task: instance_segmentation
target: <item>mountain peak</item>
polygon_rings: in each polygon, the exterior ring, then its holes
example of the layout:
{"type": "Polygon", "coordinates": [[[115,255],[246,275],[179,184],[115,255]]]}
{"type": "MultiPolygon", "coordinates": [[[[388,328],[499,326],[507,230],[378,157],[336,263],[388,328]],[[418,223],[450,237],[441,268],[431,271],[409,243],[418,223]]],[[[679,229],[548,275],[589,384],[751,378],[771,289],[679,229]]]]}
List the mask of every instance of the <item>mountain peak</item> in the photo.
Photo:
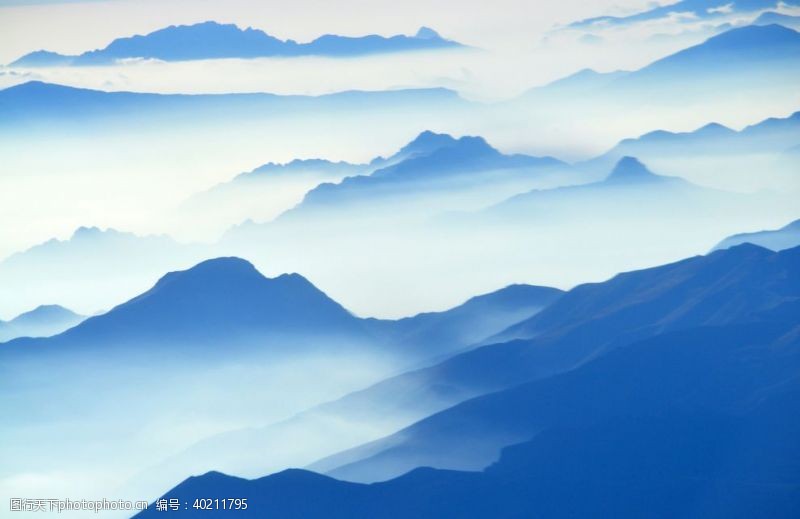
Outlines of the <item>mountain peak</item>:
{"type": "Polygon", "coordinates": [[[410,142],[403,147],[398,154],[405,156],[413,154],[426,154],[443,147],[452,145],[456,143],[456,139],[450,135],[445,133],[436,133],[429,130],[425,130],[418,135],[410,142]]]}
{"type": "Polygon", "coordinates": [[[437,39],[441,38],[438,32],[426,26],[422,26],[415,35],[415,38],[422,39],[437,39]]]}
{"type": "Polygon", "coordinates": [[[171,272],[165,275],[157,282],[156,287],[171,283],[175,280],[190,278],[195,279],[200,278],[208,281],[224,279],[232,281],[238,278],[264,278],[249,261],[236,257],[220,257],[203,261],[188,269],[183,271],[171,272]]]}
{"type": "Polygon", "coordinates": [[[709,136],[722,135],[726,135],[736,133],[735,131],[723,125],[718,123],[712,122],[696,130],[694,133],[700,135],[709,136]]]}
{"type": "Polygon", "coordinates": [[[608,182],[627,182],[650,181],[659,177],[651,172],[644,164],[634,157],[627,156],[620,159],[606,180],[608,182]]]}

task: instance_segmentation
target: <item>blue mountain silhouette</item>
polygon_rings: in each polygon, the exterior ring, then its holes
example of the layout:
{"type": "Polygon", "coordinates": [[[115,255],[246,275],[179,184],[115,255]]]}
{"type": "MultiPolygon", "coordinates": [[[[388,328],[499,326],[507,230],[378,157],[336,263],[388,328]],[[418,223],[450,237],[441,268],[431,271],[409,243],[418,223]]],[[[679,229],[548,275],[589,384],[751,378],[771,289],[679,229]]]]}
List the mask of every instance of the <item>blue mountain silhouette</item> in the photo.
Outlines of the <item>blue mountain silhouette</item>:
{"type": "MultiPolygon", "coordinates": [[[[752,13],[757,13],[765,9],[777,7],[777,2],[773,0],[681,0],[677,2],[659,6],[627,16],[603,16],[590,18],[572,23],[569,27],[580,28],[608,25],[623,25],[660,19],[669,17],[673,13],[684,13],[691,14],[694,19],[711,19],[733,13],[739,14],[752,13]]],[[[789,0],[786,5],[800,5],[794,0],[789,0]]]]}
{"type": "Polygon", "coordinates": [[[528,90],[515,101],[570,102],[576,97],[599,96],[595,103],[624,101],[627,108],[637,103],[650,102],[655,98],[662,102],[673,99],[685,101],[689,99],[711,100],[725,93],[725,87],[735,81],[740,92],[755,88],[756,92],[765,86],[787,78],[800,63],[800,33],[790,28],[775,24],[746,26],[728,30],[704,41],[655,61],[637,70],[626,72],[597,73],[592,71],[582,71],[544,86],[528,90]]]}
{"type": "Polygon", "coordinates": [[[714,250],[725,249],[745,243],[750,243],[776,251],[792,248],[800,246],[800,220],[796,220],[779,229],[737,234],[727,237],[714,247],[714,250]]]}
{"type": "MultiPolygon", "coordinates": [[[[565,372],[471,400],[417,424],[384,454],[417,463],[446,458],[448,452],[469,453],[501,435],[511,441],[495,463],[478,473],[418,468],[386,482],[366,485],[345,482],[305,471],[290,470],[255,480],[244,480],[214,472],[188,479],[164,495],[190,504],[177,514],[194,517],[203,514],[190,506],[199,495],[216,498],[233,495],[248,498],[248,510],[240,515],[294,517],[623,517],[750,517],[766,512],[770,517],[793,518],[800,502],[795,491],[800,481],[800,452],[797,448],[800,420],[792,411],[800,402],[797,295],[800,285],[794,282],[781,298],[757,304],[711,324],[688,323],[683,329],[660,330],[647,338],[639,338],[565,372]]],[[[708,284],[723,281],[746,294],[759,286],[752,284],[766,266],[773,291],[789,268],[796,275],[799,248],[775,254],[753,246],[745,246],[623,277],[649,274],[658,285],[675,284],[688,267],[698,275],[693,281],[708,284]]],[[[629,284],[627,295],[634,300],[647,292],[629,284]]],[[[682,306],[686,298],[658,310],[662,315],[682,306]]],[[[658,318],[646,309],[638,313],[649,320],[658,318]]],[[[157,516],[153,508],[136,517],[157,516]]]]}
{"type": "Polygon", "coordinates": [[[767,25],[776,24],[791,28],[796,30],[800,29],[800,16],[795,16],[771,11],[761,13],[753,22],[753,25],[767,25]]]}
{"type": "Polygon", "coordinates": [[[784,152],[797,142],[797,135],[800,130],[800,112],[796,112],[785,118],[770,118],[737,131],[717,123],[710,123],[690,132],[673,132],[662,130],[653,131],[636,138],[624,139],[604,154],[584,162],[575,164],[576,169],[591,175],[600,175],[622,158],[626,156],[635,156],[644,161],[665,159],[677,157],[686,158],[697,156],[707,159],[711,157],[728,158],[733,154],[739,155],[756,154],[779,154],[784,152]]]}
{"type": "Polygon", "coordinates": [[[78,324],[86,318],[84,316],[77,314],[68,309],[58,305],[40,305],[34,309],[19,315],[8,321],[0,321],[0,343],[19,337],[45,337],[60,333],[78,324]]]}
{"type": "MultiPolygon", "coordinates": [[[[796,279],[798,248],[778,253],[748,244],[660,267],[621,274],[608,281],[576,287],[541,312],[493,338],[488,345],[449,359],[436,366],[407,374],[377,385],[371,390],[387,394],[400,389],[456,402],[571,370],[615,350],[660,334],[700,327],[735,325],[760,312],[768,311],[783,303],[792,303],[800,290],[800,284],[785,279],[796,279]]],[[[432,464],[444,468],[479,469],[492,461],[503,446],[522,440],[520,432],[505,424],[495,428],[491,419],[484,423],[471,422],[460,430],[461,440],[455,441],[450,435],[456,431],[449,425],[449,411],[443,411],[394,435],[320,461],[313,469],[353,480],[372,481],[394,477],[416,466],[432,464]]],[[[526,428],[521,433],[532,435],[535,431],[526,428]]]]}
{"type": "Polygon", "coordinates": [[[67,240],[52,239],[3,259],[0,263],[0,283],[5,289],[0,295],[0,305],[5,308],[33,307],[43,301],[57,300],[67,306],[80,309],[86,313],[95,313],[145,289],[164,272],[191,265],[206,256],[207,247],[202,245],[181,244],[164,235],[140,236],[132,233],[94,227],[79,227],[67,240]],[[64,290],[64,283],[68,280],[77,290],[64,290]]]}
{"type": "Polygon", "coordinates": [[[556,170],[567,165],[551,157],[536,157],[518,154],[506,155],[489,145],[483,138],[470,136],[457,139],[449,135],[423,132],[395,156],[388,166],[377,169],[369,174],[349,177],[336,184],[324,183],[307,193],[302,203],[281,218],[294,217],[318,210],[333,211],[361,204],[374,204],[384,198],[407,199],[417,203],[425,193],[445,192],[451,196],[461,190],[520,182],[533,177],[532,170],[556,170]]]}
{"type": "MultiPolygon", "coordinates": [[[[249,344],[260,337],[294,334],[363,334],[360,321],[298,274],[286,274],[273,279],[265,278],[249,262],[236,258],[218,258],[205,261],[187,270],[166,274],[148,291],[102,315],[89,318],[78,326],[43,343],[45,347],[74,347],[83,349],[95,346],[106,348],[110,345],[137,345],[142,348],[168,344],[198,347],[211,344],[226,344],[231,348],[242,340],[249,344]]],[[[27,347],[22,339],[8,344],[17,350],[27,347]]]]}
{"type": "Polygon", "coordinates": [[[681,178],[654,174],[635,157],[622,157],[615,165],[610,174],[602,181],[541,190],[534,190],[516,195],[482,211],[480,214],[492,217],[504,218],[511,214],[533,214],[548,215],[552,218],[557,216],[578,217],[588,207],[595,211],[608,215],[633,211],[643,214],[663,211],[665,201],[672,197],[681,200],[686,209],[701,207],[712,198],[723,196],[720,192],[698,186],[681,178]],[[653,204],[642,204],[643,200],[651,199],[653,204]]]}
{"type": "Polygon", "coordinates": [[[149,290],[101,315],[87,319],[79,325],[52,338],[39,340],[19,339],[5,345],[9,353],[31,350],[31,342],[41,345],[37,352],[52,348],[79,349],[135,346],[139,349],[169,347],[177,349],[211,347],[210,354],[232,353],[237,345],[248,348],[263,341],[274,342],[282,337],[328,337],[327,343],[335,337],[349,337],[352,341],[375,346],[392,346],[411,361],[446,356],[499,331],[523,317],[532,315],[555,299],[561,291],[544,287],[512,287],[470,301],[446,312],[431,313],[396,321],[357,318],[299,274],[287,274],[267,279],[245,260],[231,257],[206,260],[186,270],[167,273],[149,290]],[[228,345],[226,351],[215,351],[219,343],[228,345]]]}
{"type": "Polygon", "coordinates": [[[748,71],[752,72],[752,67],[770,67],[774,65],[784,66],[800,61],[800,33],[789,28],[778,25],[750,26],[733,29],[713,37],[698,45],[693,46],[661,59],[616,81],[613,86],[628,86],[643,81],[654,81],[671,77],[673,81],[678,80],[688,80],[690,75],[700,73],[695,79],[713,74],[729,71],[738,74],[748,71]]]}
{"type": "Polygon", "coordinates": [[[299,43],[292,40],[281,40],[254,28],[241,29],[234,24],[222,24],[209,21],[192,25],[170,26],[148,34],[116,39],[105,48],[86,52],[76,56],[67,56],[47,51],[37,51],[26,55],[13,62],[9,66],[32,67],[38,66],[91,65],[105,65],[121,59],[140,58],[149,58],[167,61],[179,61],[224,58],[290,57],[311,55],[341,57],[386,53],[464,47],[457,42],[445,39],[431,29],[423,27],[413,36],[399,35],[388,37],[376,35],[353,37],[333,35],[323,35],[308,43],[299,43]]]}
{"type": "MultiPolygon", "coordinates": [[[[403,427],[427,415],[436,403],[427,400],[423,394],[410,395],[398,392],[394,394],[372,391],[355,393],[301,412],[289,419],[263,427],[237,430],[207,438],[178,455],[166,460],[156,468],[142,475],[142,479],[151,481],[155,478],[170,483],[188,472],[201,473],[213,468],[242,475],[256,476],[264,473],[313,462],[320,458],[374,439],[403,427]],[[392,402],[415,397],[422,406],[414,413],[391,413],[392,402]],[[306,443],[299,449],[297,437],[303,437],[306,443]]],[[[440,358],[425,360],[429,363],[463,352],[481,340],[545,308],[559,298],[562,292],[552,288],[523,285],[513,285],[492,293],[475,297],[448,311],[427,313],[395,321],[367,320],[365,324],[375,333],[405,350],[438,352],[440,358]]]]}
{"type": "Polygon", "coordinates": [[[287,115],[312,110],[316,111],[328,109],[368,110],[381,106],[412,106],[417,109],[433,104],[447,107],[466,106],[466,102],[451,90],[437,88],[377,91],[350,91],[316,96],[294,95],[279,95],[264,93],[240,94],[159,94],[124,92],[107,92],[33,81],[0,90],[0,124],[15,124],[22,120],[28,123],[39,122],[47,128],[55,121],[83,122],[103,118],[110,114],[135,120],[144,118],[182,115],[188,118],[232,118],[287,115]]]}

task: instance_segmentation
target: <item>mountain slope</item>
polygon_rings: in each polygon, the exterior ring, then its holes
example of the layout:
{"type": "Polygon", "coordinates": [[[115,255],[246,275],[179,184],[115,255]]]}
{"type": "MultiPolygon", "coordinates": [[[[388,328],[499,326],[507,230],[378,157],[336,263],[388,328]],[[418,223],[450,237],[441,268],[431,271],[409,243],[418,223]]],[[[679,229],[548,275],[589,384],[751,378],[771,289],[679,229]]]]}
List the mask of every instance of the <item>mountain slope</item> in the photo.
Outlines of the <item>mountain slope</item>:
{"type": "Polygon", "coordinates": [[[392,155],[385,157],[376,157],[368,163],[356,164],[345,162],[334,162],[323,159],[296,159],[284,164],[267,163],[249,172],[238,175],[230,181],[213,187],[207,191],[194,195],[182,204],[180,212],[192,221],[209,220],[205,225],[218,227],[221,231],[245,221],[267,222],[301,202],[305,194],[320,185],[338,183],[347,178],[365,176],[379,169],[386,168],[410,159],[430,154],[443,147],[451,146],[455,140],[449,135],[424,131],[392,155]]]}
{"type": "Polygon", "coordinates": [[[692,80],[700,82],[715,75],[732,73],[737,75],[753,73],[757,70],[771,70],[775,66],[783,66],[800,61],[800,32],[778,25],[766,26],[749,26],[733,29],[713,37],[698,45],[693,46],[661,59],[618,80],[611,86],[628,88],[644,83],[653,84],[658,81],[667,81],[671,83],[692,80]]]}
{"type": "Polygon", "coordinates": [[[206,246],[180,244],[168,237],[159,235],[139,236],[132,233],[94,227],[79,227],[67,240],[52,239],[3,259],[0,263],[0,284],[5,288],[0,294],[0,308],[5,312],[15,312],[35,306],[41,301],[56,301],[87,314],[97,312],[146,289],[165,271],[189,267],[206,255],[206,246]]]}
{"type": "Polygon", "coordinates": [[[66,56],[46,51],[37,51],[23,56],[9,65],[15,67],[58,66],[70,65],[77,66],[113,64],[116,60],[140,58],[174,61],[227,58],[285,57],[319,55],[341,57],[396,52],[463,47],[459,43],[445,39],[431,29],[422,27],[414,36],[396,35],[388,38],[376,35],[353,37],[325,35],[307,43],[298,43],[292,40],[280,40],[257,29],[250,28],[242,29],[232,24],[221,24],[209,21],[192,25],[170,26],[148,34],[116,39],[103,49],[85,52],[77,56],[66,56]]]}
{"type": "MultiPolygon", "coordinates": [[[[322,457],[378,438],[410,424],[428,414],[420,408],[414,413],[390,413],[397,399],[405,396],[379,393],[371,400],[368,392],[357,392],[299,413],[289,419],[263,427],[238,430],[207,438],[142,475],[142,479],[154,480],[158,478],[168,484],[187,473],[202,473],[212,468],[249,477],[310,463],[322,457]]],[[[448,311],[422,314],[397,321],[373,321],[366,323],[389,336],[389,342],[418,351],[431,350],[447,357],[525,317],[531,316],[560,297],[561,291],[544,287],[514,285],[489,294],[478,296],[448,311]]],[[[432,406],[439,403],[425,402],[432,406]]]]}
{"type": "Polygon", "coordinates": [[[296,115],[298,111],[329,109],[369,110],[385,104],[425,106],[430,103],[463,104],[456,92],[443,89],[419,89],[376,91],[351,91],[315,96],[293,95],[280,95],[265,93],[227,94],[162,94],[123,92],[110,92],[72,87],[35,81],[25,83],[0,90],[0,112],[6,124],[22,121],[30,124],[40,121],[51,122],[65,120],[82,122],[106,117],[110,114],[116,116],[126,116],[135,121],[145,117],[182,115],[190,119],[208,117],[223,118],[270,116],[296,115]]]}
{"type": "MultiPolygon", "coordinates": [[[[610,25],[623,25],[669,18],[676,13],[682,13],[694,19],[710,19],[722,17],[734,13],[738,15],[750,13],[757,13],[762,10],[776,7],[777,3],[773,0],[679,0],[679,1],[657,6],[650,9],[626,16],[600,16],[574,22],[569,27],[580,28],[610,25]]],[[[798,5],[796,1],[790,0],[785,5],[798,5]]]]}
{"type": "Polygon", "coordinates": [[[7,322],[0,321],[0,343],[19,337],[45,337],[60,333],[80,323],[86,318],[58,305],[40,305],[34,309],[19,315],[7,322]]]}
{"type": "MultiPolygon", "coordinates": [[[[800,421],[791,411],[800,401],[797,304],[787,312],[770,312],[731,326],[694,328],[653,338],[616,351],[570,373],[473,400],[432,418],[461,413],[450,425],[453,434],[464,433],[450,445],[467,450],[477,447],[486,429],[515,427],[523,442],[504,450],[499,460],[482,472],[459,472],[420,468],[384,483],[357,485],[294,469],[249,482],[215,473],[188,479],[163,496],[192,501],[194,496],[222,497],[225,493],[248,498],[248,513],[288,517],[591,517],[751,517],[765,512],[771,517],[790,518],[800,509],[800,451],[795,437],[800,433],[800,421]]],[[[190,508],[179,513],[193,517],[204,513],[190,508]]],[[[157,513],[151,509],[136,517],[148,517],[157,513]]]]}
{"type": "MultiPolygon", "coordinates": [[[[44,346],[52,348],[67,344],[82,348],[112,344],[132,345],[189,344],[194,348],[204,344],[227,343],[231,349],[241,342],[256,343],[268,337],[296,334],[311,336],[364,335],[362,327],[356,318],[298,274],[286,274],[273,279],[265,278],[249,262],[236,258],[220,258],[205,261],[187,270],[166,274],[150,290],[102,315],[88,319],[80,325],[48,341],[44,346]]],[[[6,344],[6,350],[26,348],[25,339],[6,344]]]]}
{"type": "MultiPolygon", "coordinates": [[[[783,303],[793,303],[800,295],[800,285],[793,280],[798,279],[797,248],[777,253],[751,245],[741,246],[664,266],[619,275],[607,282],[580,286],[570,291],[550,306],[530,319],[512,327],[495,338],[496,343],[459,355],[430,368],[391,379],[370,389],[379,393],[404,392],[410,395],[408,402],[398,398],[398,408],[414,405],[414,399],[455,402],[571,370],[628,344],[671,331],[703,326],[723,326],[740,322],[783,303]]],[[[418,440],[414,435],[400,434],[329,458],[311,466],[315,470],[326,472],[349,465],[348,477],[364,480],[386,479],[409,468],[407,464],[398,469],[396,464],[379,462],[358,466],[353,464],[404,445],[413,446],[418,440]]],[[[513,431],[500,431],[497,436],[488,435],[482,439],[482,463],[514,439],[513,431]]],[[[399,457],[418,461],[425,455],[445,458],[448,448],[443,444],[437,449],[416,451],[416,458],[405,453],[399,457]]],[[[443,433],[455,431],[452,427],[442,427],[443,433]]],[[[477,453],[479,444],[471,443],[477,453]]]]}
{"type": "MultiPolygon", "coordinates": [[[[489,145],[482,137],[463,137],[456,139],[448,135],[424,132],[399,153],[406,159],[375,170],[369,174],[345,178],[339,183],[324,183],[307,193],[302,203],[282,216],[283,221],[321,212],[333,216],[348,216],[347,210],[371,209],[376,217],[389,206],[392,218],[405,214],[419,215],[430,211],[433,204],[438,212],[452,204],[474,203],[474,198],[487,197],[489,200],[516,192],[524,186],[534,185],[547,173],[559,172],[565,167],[564,163],[549,157],[542,158],[523,155],[505,155],[489,145]],[[396,211],[401,205],[410,209],[407,213],[396,211]]],[[[364,218],[360,210],[354,217],[364,218]]]]}
{"type": "Polygon", "coordinates": [[[796,220],[779,229],[737,234],[726,238],[714,247],[714,250],[725,249],[745,243],[750,243],[773,250],[778,251],[795,247],[800,246],[800,220],[796,220]]]}
{"type": "Polygon", "coordinates": [[[588,212],[601,215],[605,218],[634,214],[644,215],[665,210],[669,199],[678,200],[688,209],[697,205],[703,205],[711,198],[718,197],[721,193],[692,184],[681,178],[654,174],[635,157],[621,157],[604,181],[540,190],[536,190],[516,195],[483,211],[484,215],[506,218],[511,215],[538,215],[549,218],[561,217],[577,218],[588,212]]]}

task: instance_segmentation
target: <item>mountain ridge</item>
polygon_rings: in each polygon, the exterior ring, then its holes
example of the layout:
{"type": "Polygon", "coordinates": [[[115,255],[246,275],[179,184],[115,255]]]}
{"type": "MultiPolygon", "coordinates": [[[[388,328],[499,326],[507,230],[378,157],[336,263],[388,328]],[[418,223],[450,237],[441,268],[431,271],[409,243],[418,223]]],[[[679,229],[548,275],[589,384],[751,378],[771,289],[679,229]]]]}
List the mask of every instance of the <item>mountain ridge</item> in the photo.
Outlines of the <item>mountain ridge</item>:
{"type": "Polygon", "coordinates": [[[34,51],[12,62],[9,66],[25,67],[50,66],[79,66],[112,64],[115,60],[140,58],[170,61],[180,61],[204,59],[313,56],[317,55],[335,57],[359,56],[371,54],[466,47],[460,43],[442,38],[436,31],[424,26],[413,36],[399,35],[388,37],[373,35],[353,37],[326,34],[306,43],[299,43],[291,39],[281,40],[251,26],[241,30],[236,24],[224,24],[208,21],[191,25],[172,25],[147,34],[115,39],[104,48],[85,52],[75,56],[62,55],[48,50],[34,51]]]}

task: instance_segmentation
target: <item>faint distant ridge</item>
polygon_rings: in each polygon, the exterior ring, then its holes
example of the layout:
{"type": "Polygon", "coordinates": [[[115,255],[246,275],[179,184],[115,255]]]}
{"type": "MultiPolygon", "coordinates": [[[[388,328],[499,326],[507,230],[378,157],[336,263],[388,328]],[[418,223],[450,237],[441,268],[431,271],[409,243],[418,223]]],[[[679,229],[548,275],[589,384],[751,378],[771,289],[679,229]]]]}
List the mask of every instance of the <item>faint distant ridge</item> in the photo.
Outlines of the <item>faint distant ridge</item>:
{"type": "Polygon", "coordinates": [[[632,183],[655,182],[661,181],[664,177],[655,174],[648,170],[646,166],[635,157],[626,156],[620,159],[612,171],[606,179],[605,183],[632,183]]]}
{"type": "Polygon", "coordinates": [[[520,154],[505,154],[490,145],[484,138],[477,136],[465,136],[457,138],[450,135],[424,131],[396,154],[386,159],[376,159],[371,165],[380,167],[369,174],[348,177],[337,183],[323,183],[307,193],[301,204],[283,215],[295,215],[309,208],[331,206],[343,203],[374,200],[380,191],[399,188],[412,189],[422,186],[432,187],[444,182],[470,182],[471,178],[486,171],[511,171],[537,167],[545,168],[563,166],[563,162],[551,157],[538,157],[520,154]]]}
{"type": "MultiPolygon", "coordinates": [[[[694,19],[713,19],[736,13],[736,14],[757,13],[764,10],[776,8],[779,2],[775,0],[683,0],[676,2],[672,2],[626,16],[599,16],[577,21],[568,25],[569,28],[585,28],[593,26],[625,25],[666,18],[677,13],[689,15],[694,19]]],[[[799,6],[800,2],[796,0],[785,0],[783,4],[789,6],[799,6]]]]}
{"type": "Polygon", "coordinates": [[[776,24],[795,29],[796,30],[800,29],[800,16],[796,16],[769,11],[761,14],[753,21],[753,25],[765,25],[776,24]]]}
{"type": "Polygon", "coordinates": [[[786,60],[797,61],[800,57],[800,33],[794,30],[780,25],[772,24],[762,26],[752,25],[730,30],[709,39],[700,44],[688,48],[654,62],[622,79],[625,82],[642,78],[652,79],[666,77],[665,75],[698,71],[704,73],[708,70],[732,70],[740,72],[739,67],[755,64],[762,66],[772,63],[780,63],[786,60]]]}
{"type": "Polygon", "coordinates": [[[395,35],[387,37],[373,34],[355,37],[327,34],[305,43],[278,39],[260,30],[249,27],[242,29],[233,24],[222,24],[212,21],[189,25],[170,26],[147,34],[115,39],[107,47],[72,56],[41,50],[30,53],[13,62],[9,66],[30,67],[107,65],[118,60],[142,58],[169,61],[183,61],[207,59],[312,56],[345,57],[375,54],[465,47],[461,43],[443,38],[431,28],[423,27],[414,35],[395,35]]]}
{"type": "Polygon", "coordinates": [[[736,234],[728,237],[715,246],[713,250],[727,249],[745,243],[749,243],[761,246],[776,251],[780,251],[800,246],[800,218],[779,229],[736,234]]]}
{"type": "Polygon", "coordinates": [[[0,343],[18,337],[47,337],[64,331],[80,323],[85,317],[59,305],[41,305],[34,309],[23,313],[8,321],[0,321],[0,343]]]}

